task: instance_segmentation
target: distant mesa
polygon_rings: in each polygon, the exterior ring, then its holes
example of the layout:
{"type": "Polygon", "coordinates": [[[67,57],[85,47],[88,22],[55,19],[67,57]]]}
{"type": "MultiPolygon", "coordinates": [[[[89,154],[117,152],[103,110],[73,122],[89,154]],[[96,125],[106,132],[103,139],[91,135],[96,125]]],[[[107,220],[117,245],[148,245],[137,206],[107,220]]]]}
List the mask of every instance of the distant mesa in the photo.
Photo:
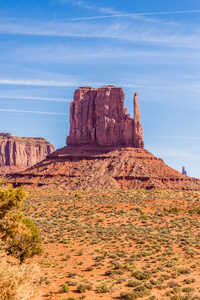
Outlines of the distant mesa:
{"type": "Polygon", "coordinates": [[[100,88],[82,87],[77,89],[74,94],[74,98],[70,106],[70,131],[66,141],[68,145],[48,155],[46,159],[27,169],[25,171],[7,176],[7,181],[11,183],[15,186],[19,186],[23,184],[44,189],[55,189],[82,190],[125,189],[134,189],[138,188],[153,189],[196,190],[200,190],[200,180],[188,177],[173,169],[166,165],[163,160],[154,156],[144,148],[143,133],[140,119],[139,106],[136,92],[134,96],[134,118],[132,119],[124,107],[124,92],[122,88],[118,88],[109,85],[100,88]]]}
{"type": "Polygon", "coordinates": [[[54,147],[48,142],[43,138],[21,137],[12,136],[12,133],[0,133],[0,175],[3,175],[7,173],[13,173],[11,172],[21,171],[37,163],[46,158],[46,156],[50,154],[54,151],[54,147]]]}

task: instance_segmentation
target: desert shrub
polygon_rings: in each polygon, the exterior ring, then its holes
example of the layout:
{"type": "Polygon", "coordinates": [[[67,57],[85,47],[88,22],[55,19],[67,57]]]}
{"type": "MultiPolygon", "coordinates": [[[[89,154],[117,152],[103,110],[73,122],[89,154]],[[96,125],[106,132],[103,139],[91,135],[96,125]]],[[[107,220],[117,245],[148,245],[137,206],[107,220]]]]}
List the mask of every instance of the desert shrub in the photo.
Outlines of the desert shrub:
{"type": "Polygon", "coordinates": [[[125,281],[127,280],[124,278],[118,278],[116,282],[116,284],[120,284],[125,281]]]}
{"type": "Polygon", "coordinates": [[[141,282],[139,281],[132,280],[128,281],[128,284],[126,284],[130,287],[135,287],[141,285],[141,282]]]}
{"type": "Polygon", "coordinates": [[[78,285],[78,281],[76,280],[68,280],[67,282],[68,286],[77,286],[78,285]]]}
{"type": "Polygon", "coordinates": [[[70,277],[76,277],[78,274],[79,273],[73,272],[69,272],[68,275],[70,277]]]}
{"type": "Polygon", "coordinates": [[[153,285],[150,283],[148,282],[144,284],[145,287],[149,289],[153,289],[153,285]]]}
{"type": "Polygon", "coordinates": [[[139,286],[132,292],[121,292],[120,297],[121,298],[123,299],[134,300],[138,298],[143,298],[141,297],[147,296],[151,294],[151,291],[145,287],[143,286],[139,286]]]}
{"type": "Polygon", "coordinates": [[[39,268],[34,265],[27,265],[25,264],[21,265],[17,265],[8,263],[6,257],[4,253],[0,253],[0,279],[1,277],[0,284],[0,300],[23,300],[21,299],[37,300],[41,299],[41,293],[38,287],[37,278],[39,274],[39,268]]]}
{"type": "Polygon", "coordinates": [[[122,270],[107,270],[105,273],[106,276],[113,276],[114,274],[123,275],[124,273],[124,271],[122,270]]]}
{"type": "Polygon", "coordinates": [[[121,292],[120,294],[120,298],[123,299],[133,300],[137,299],[137,295],[135,295],[131,292],[121,292]]]}
{"type": "Polygon", "coordinates": [[[98,293],[106,293],[110,291],[110,287],[108,287],[106,283],[101,283],[101,284],[97,286],[97,289],[98,293]]]}
{"type": "Polygon", "coordinates": [[[179,287],[179,284],[175,281],[172,280],[168,282],[168,286],[172,288],[179,287]]]}
{"type": "Polygon", "coordinates": [[[188,292],[186,293],[190,292],[193,292],[195,289],[192,287],[186,287],[182,289],[182,292],[188,292]]]}
{"type": "MultiPolygon", "coordinates": [[[[130,263],[130,262],[127,262],[125,266],[125,269],[129,271],[134,271],[132,270],[136,269],[137,266],[135,262],[130,263]]],[[[131,261],[131,259],[129,260],[131,261]]]]}
{"type": "Polygon", "coordinates": [[[92,271],[94,268],[91,266],[90,266],[86,268],[86,271],[92,271]]]}
{"type": "Polygon", "coordinates": [[[132,272],[132,276],[139,280],[146,280],[150,279],[152,274],[151,273],[150,271],[145,271],[147,270],[143,271],[138,270],[134,272],[132,272]]]}
{"type": "Polygon", "coordinates": [[[91,290],[92,288],[92,286],[91,285],[81,284],[77,286],[77,291],[80,293],[82,293],[86,291],[87,290],[91,290]]]}
{"type": "Polygon", "coordinates": [[[143,292],[147,290],[147,288],[143,285],[141,285],[137,287],[133,290],[136,291],[143,292]]]}
{"type": "Polygon", "coordinates": [[[12,186],[13,185],[8,185],[0,179],[0,220],[4,219],[6,215],[14,209],[16,209],[20,208],[24,199],[26,195],[22,187],[14,189],[12,186]]]}
{"type": "Polygon", "coordinates": [[[6,252],[11,255],[20,260],[20,264],[24,262],[25,258],[32,257],[37,254],[41,254],[42,252],[40,235],[39,230],[34,224],[32,220],[28,218],[24,218],[22,212],[21,214],[18,210],[21,206],[24,199],[26,195],[22,187],[14,189],[12,185],[8,185],[0,180],[0,228],[1,238],[6,246],[6,252]]]}
{"type": "Polygon", "coordinates": [[[42,285],[46,285],[50,284],[50,283],[49,279],[45,276],[40,276],[39,280],[39,284],[42,285]]]}
{"type": "Polygon", "coordinates": [[[185,278],[184,280],[185,284],[191,284],[191,279],[189,278],[185,278]]]}
{"type": "Polygon", "coordinates": [[[190,274],[191,272],[192,271],[188,268],[179,268],[178,270],[179,274],[190,274]]]}
{"type": "Polygon", "coordinates": [[[200,214],[200,207],[199,207],[189,210],[188,211],[189,214],[200,214]]]}
{"type": "Polygon", "coordinates": [[[6,252],[11,255],[20,260],[20,265],[24,262],[26,258],[32,257],[35,255],[41,255],[43,251],[40,245],[41,241],[39,229],[35,226],[32,220],[28,218],[23,218],[20,214],[16,214],[10,218],[6,225],[5,232],[3,239],[7,245],[6,252]]]}
{"type": "Polygon", "coordinates": [[[62,261],[66,261],[70,259],[70,255],[66,255],[63,259],[62,257],[62,261]]]}
{"type": "Polygon", "coordinates": [[[69,291],[69,287],[65,284],[62,284],[62,287],[61,292],[66,293],[70,292],[69,291]]]}
{"type": "Polygon", "coordinates": [[[171,209],[167,209],[165,206],[164,211],[172,212],[170,213],[176,213],[181,212],[179,211],[181,210],[176,207],[172,207],[171,209]]]}
{"type": "Polygon", "coordinates": [[[122,264],[118,261],[112,261],[111,263],[114,267],[116,269],[121,269],[122,268],[122,264]]]}

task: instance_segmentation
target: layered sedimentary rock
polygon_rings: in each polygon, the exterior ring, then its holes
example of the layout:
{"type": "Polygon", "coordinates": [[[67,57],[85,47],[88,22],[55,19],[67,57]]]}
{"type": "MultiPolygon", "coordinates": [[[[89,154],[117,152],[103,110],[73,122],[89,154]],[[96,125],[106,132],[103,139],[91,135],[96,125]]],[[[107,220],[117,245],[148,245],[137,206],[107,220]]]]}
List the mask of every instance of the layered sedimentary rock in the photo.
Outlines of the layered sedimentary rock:
{"type": "Polygon", "coordinates": [[[69,147],[67,146],[56,151],[47,157],[47,159],[28,169],[20,173],[11,175],[7,177],[7,181],[11,183],[15,186],[19,186],[23,184],[32,187],[38,187],[45,189],[92,190],[117,189],[133,189],[137,188],[154,189],[192,190],[200,190],[200,180],[188,177],[171,168],[164,163],[162,159],[155,157],[151,153],[144,149],[131,147],[123,147],[108,149],[98,148],[89,146],[75,147],[69,147]]]}
{"type": "MultiPolygon", "coordinates": [[[[18,137],[13,136],[9,133],[0,133],[0,167],[5,170],[6,165],[10,167],[12,166],[29,167],[37,163],[46,158],[46,156],[50,154],[54,151],[54,147],[48,142],[43,138],[18,137]]],[[[8,170],[12,170],[12,168],[8,168],[8,170]]]]}
{"type": "Polygon", "coordinates": [[[122,88],[117,88],[113,86],[104,86],[98,89],[89,87],[82,87],[76,90],[74,94],[74,98],[70,106],[70,132],[66,141],[68,146],[72,146],[93,145],[103,147],[112,146],[131,146],[139,148],[144,148],[142,127],[140,123],[140,116],[137,95],[135,93],[134,102],[135,107],[134,110],[134,119],[131,118],[124,106],[124,92],[122,88]]]}

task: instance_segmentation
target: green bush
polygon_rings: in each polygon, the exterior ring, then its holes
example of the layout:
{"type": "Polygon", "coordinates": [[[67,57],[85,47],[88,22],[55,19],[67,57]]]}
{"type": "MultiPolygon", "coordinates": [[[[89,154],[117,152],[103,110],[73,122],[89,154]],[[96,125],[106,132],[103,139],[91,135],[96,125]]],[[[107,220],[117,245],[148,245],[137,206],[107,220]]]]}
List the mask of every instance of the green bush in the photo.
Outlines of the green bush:
{"type": "Polygon", "coordinates": [[[63,284],[62,287],[62,292],[64,293],[68,293],[69,291],[69,287],[65,284],[63,284]]]}
{"type": "Polygon", "coordinates": [[[177,213],[181,211],[176,207],[173,208],[172,208],[168,211],[172,213],[177,213]]]}

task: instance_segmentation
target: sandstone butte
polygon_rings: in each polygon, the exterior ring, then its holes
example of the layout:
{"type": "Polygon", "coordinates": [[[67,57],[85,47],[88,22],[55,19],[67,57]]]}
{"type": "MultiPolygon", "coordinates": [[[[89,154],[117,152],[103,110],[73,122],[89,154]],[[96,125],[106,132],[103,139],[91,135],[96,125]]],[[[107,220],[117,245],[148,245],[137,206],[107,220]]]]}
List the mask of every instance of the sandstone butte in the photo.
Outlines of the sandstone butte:
{"type": "Polygon", "coordinates": [[[138,188],[153,189],[196,190],[200,190],[200,180],[195,178],[191,178],[184,175],[166,165],[163,160],[154,156],[144,148],[143,134],[141,124],[137,94],[134,95],[134,119],[131,118],[124,106],[124,92],[122,88],[117,88],[113,86],[104,86],[98,89],[89,87],[82,87],[76,90],[74,94],[74,98],[70,106],[70,130],[69,135],[66,140],[67,144],[64,148],[59,149],[51,154],[44,160],[20,173],[12,174],[7,176],[7,181],[13,183],[14,186],[19,186],[23,184],[33,187],[39,187],[43,189],[51,189],[56,188],[72,190],[82,190],[123,189],[134,189],[138,188]]]}
{"type": "Polygon", "coordinates": [[[0,133],[0,176],[4,175],[7,173],[13,173],[19,171],[25,170],[26,168],[31,166],[45,159],[47,155],[51,154],[54,150],[53,146],[43,138],[20,137],[12,136],[11,133],[0,133]]]}

